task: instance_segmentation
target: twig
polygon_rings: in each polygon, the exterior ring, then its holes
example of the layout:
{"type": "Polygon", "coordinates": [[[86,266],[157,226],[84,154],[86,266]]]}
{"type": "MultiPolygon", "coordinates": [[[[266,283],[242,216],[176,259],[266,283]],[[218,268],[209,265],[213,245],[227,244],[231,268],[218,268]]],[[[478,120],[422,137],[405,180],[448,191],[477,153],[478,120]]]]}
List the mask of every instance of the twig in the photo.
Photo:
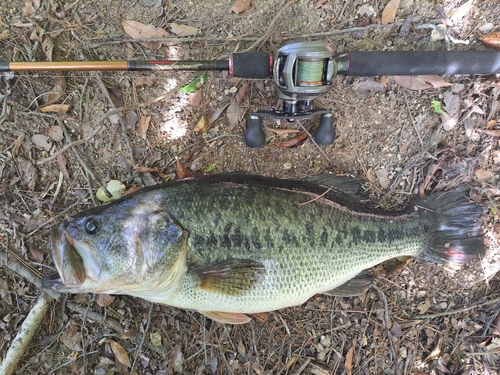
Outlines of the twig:
{"type": "Polygon", "coordinates": [[[430,28],[430,29],[438,31],[440,34],[444,36],[447,50],[449,51],[450,49],[450,41],[456,44],[463,44],[468,45],[470,41],[466,40],[462,40],[454,38],[448,31],[437,26],[432,24],[424,24],[416,26],[416,29],[425,29],[430,28]]]}
{"type": "Polygon", "coordinates": [[[317,200],[321,198],[327,194],[327,193],[333,189],[333,187],[329,187],[325,192],[318,196],[305,202],[297,204],[297,207],[300,208],[307,204],[308,204],[317,200]]]}
{"type": "Polygon", "coordinates": [[[242,52],[247,52],[252,50],[256,47],[260,45],[262,43],[268,38],[271,33],[275,23],[276,23],[279,18],[287,8],[297,1],[298,0],[289,0],[284,6],[276,15],[269,24],[268,28],[267,29],[263,35],[258,39],[249,47],[242,52]]]}
{"type": "Polygon", "coordinates": [[[445,312],[438,313],[426,315],[417,316],[416,319],[429,319],[442,316],[458,314],[459,313],[465,312],[479,307],[493,305],[499,303],[500,303],[500,297],[495,299],[488,301],[475,304],[460,309],[447,311],[445,312]]]}
{"type": "Polygon", "coordinates": [[[9,375],[14,373],[20,360],[26,352],[34,335],[38,329],[45,316],[49,303],[47,296],[41,296],[32,308],[24,321],[6,354],[4,359],[0,365],[0,374],[5,375],[9,375]]]}
{"type": "MultiPolygon", "coordinates": [[[[109,45],[136,42],[136,43],[147,42],[176,43],[185,43],[198,42],[202,41],[207,42],[236,43],[243,42],[256,42],[260,43],[263,37],[234,37],[230,38],[226,37],[176,37],[170,38],[146,38],[128,39],[103,41],[91,44],[91,48],[97,48],[109,45]]],[[[361,27],[355,27],[338,30],[334,30],[323,32],[300,34],[294,34],[283,36],[283,40],[292,40],[308,38],[324,37],[336,35],[348,34],[354,32],[367,31],[379,29],[390,28],[401,26],[404,22],[395,22],[387,25],[377,24],[373,24],[361,27]]],[[[418,20],[423,17],[414,17],[413,21],[418,20]]]]}
{"type": "Polygon", "coordinates": [[[387,337],[391,351],[391,355],[393,360],[393,373],[397,375],[398,374],[398,370],[397,357],[394,346],[393,344],[389,327],[389,321],[388,304],[384,292],[375,285],[373,285],[373,288],[378,292],[379,296],[383,303],[384,307],[384,323],[386,330],[387,337]]]}
{"type": "Polygon", "coordinates": [[[314,139],[314,138],[304,126],[300,120],[297,121],[301,128],[305,131],[309,138],[323,156],[326,159],[330,166],[334,164],[332,162],[329,158],[324,151],[317,143],[314,139]]]}
{"type": "Polygon", "coordinates": [[[151,321],[151,316],[154,304],[150,302],[150,307],[148,316],[148,320],[146,326],[142,335],[141,341],[137,349],[137,351],[131,368],[130,373],[133,374],[138,359],[146,337],[149,330],[150,325],[151,321]]]}

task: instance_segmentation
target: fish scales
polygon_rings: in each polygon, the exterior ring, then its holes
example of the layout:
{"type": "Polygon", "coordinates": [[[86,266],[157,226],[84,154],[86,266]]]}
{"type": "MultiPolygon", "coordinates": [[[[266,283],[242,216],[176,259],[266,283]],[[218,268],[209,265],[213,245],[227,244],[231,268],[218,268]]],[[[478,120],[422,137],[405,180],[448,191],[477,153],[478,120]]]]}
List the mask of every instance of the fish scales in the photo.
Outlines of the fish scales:
{"type": "Polygon", "coordinates": [[[335,189],[335,176],[322,178],[329,184],[300,180],[285,180],[241,174],[226,174],[188,180],[147,188],[111,204],[86,210],[64,221],[52,234],[52,249],[58,274],[44,279],[44,286],[66,292],[91,292],[127,294],[181,308],[197,310],[216,320],[232,323],[244,323],[246,319],[236,314],[269,311],[302,303],[316,293],[351,295],[362,293],[369,285],[362,271],[389,259],[404,255],[414,256],[440,263],[448,261],[465,262],[485,252],[479,222],[485,208],[468,201],[460,191],[441,196],[434,195],[403,211],[388,212],[367,208],[351,195],[335,189]]]}

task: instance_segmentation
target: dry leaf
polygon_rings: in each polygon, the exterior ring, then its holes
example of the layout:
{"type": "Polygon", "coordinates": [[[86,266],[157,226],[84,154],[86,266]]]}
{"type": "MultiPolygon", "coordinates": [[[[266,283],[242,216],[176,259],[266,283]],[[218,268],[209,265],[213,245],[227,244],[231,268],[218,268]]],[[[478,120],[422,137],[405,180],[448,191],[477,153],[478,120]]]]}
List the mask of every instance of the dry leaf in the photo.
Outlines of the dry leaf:
{"type": "Polygon", "coordinates": [[[128,189],[124,192],[124,196],[131,194],[141,189],[142,188],[138,186],[134,186],[128,189]]]}
{"type": "Polygon", "coordinates": [[[246,10],[248,10],[251,5],[252,1],[253,0],[237,0],[235,4],[230,8],[230,12],[234,12],[234,13],[238,14],[246,10]]]}
{"type": "Polygon", "coordinates": [[[445,81],[441,76],[433,75],[422,75],[420,76],[395,76],[394,78],[395,82],[404,87],[409,89],[416,90],[422,90],[434,88],[447,87],[453,85],[445,81]]]}
{"type": "Polygon", "coordinates": [[[140,119],[139,126],[139,136],[143,138],[144,139],[146,139],[146,137],[150,122],[151,118],[151,116],[143,116],[142,114],[140,119]]]}
{"type": "Polygon", "coordinates": [[[231,129],[238,125],[240,121],[243,117],[245,112],[245,109],[241,108],[239,104],[237,103],[236,99],[233,99],[230,104],[227,110],[226,115],[227,118],[231,129]]]}
{"type": "Polygon", "coordinates": [[[488,135],[488,136],[495,137],[500,137],[500,130],[487,130],[477,129],[477,132],[488,135]]]}
{"type": "Polygon", "coordinates": [[[66,81],[64,77],[61,73],[56,73],[55,81],[56,83],[52,90],[46,93],[48,96],[45,106],[48,105],[55,103],[58,100],[64,95],[66,87],[66,81]]]}
{"type": "MultiPolygon", "coordinates": [[[[169,33],[165,30],[161,28],[158,28],[152,25],[146,25],[142,23],[136,21],[128,20],[122,20],[122,26],[124,30],[128,35],[134,39],[151,38],[159,38],[168,37],[169,33]]],[[[153,50],[156,50],[160,48],[162,44],[159,42],[141,42],[141,44],[153,50]]]]}
{"type": "Polygon", "coordinates": [[[208,113],[207,115],[209,124],[211,124],[217,120],[220,116],[223,111],[229,106],[229,104],[219,109],[214,109],[210,108],[208,109],[208,113]]]}
{"type": "Polygon", "coordinates": [[[64,154],[62,153],[57,156],[56,161],[59,169],[63,176],[68,179],[70,178],[69,173],[66,166],[67,162],[67,160],[64,154]]]}
{"type": "Polygon", "coordinates": [[[486,181],[491,179],[495,176],[493,172],[482,169],[477,169],[474,174],[474,180],[480,182],[486,181]]]}
{"type": "Polygon", "coordinates": [[[124,102],[122,98],[122,94],[121,91],[111,86],[106,86],[110,99],[114,106],[118,108],[124,105],[124,102]]]}
{"type": "Polygon", "coordinates": [[[206,115],[203,115],[199,120],[196,126],[193,130],[193,131],[197,133],[201,132],[205,132],[209,130],[210,126],[210,124],[206,115]]]}
{"type": "Polygon", "coordinates": [[[424,363],[437,359],[440,355],[442,351],[441,349],[442,347],[443,341],[443,337],[440,337],[435,347],[424,361],[424,363]]]}
{"type": "Polygon", "coordinates": [[[97,294],[95,302],[101,307],[106,307],[108,306],[114,301],[115,297],[111,295],[107,294],[97,294]]]}
{"type": "Polygon", "coordinates": [[[286,135],[292,133],[298,133],[301,131],[297,129],[279,129],[267,128],[266,126],[266,130],[268,130],[278,135],[286,135]]]}
{"type": "Polygon", "coordinates": [[[171,26],[171,31],[175,34],[182,37],[183,36],[192,36],[197,34],[198,32],[198,28],[186,25],[180,25],[176,23],[169,23],[170,28],[171,26]]]}
{"type": "Polygon", "coordinates": [[[60,340],[65,346],[72,350],[77,351],[81,351],[82,347],[81,346],[81,334],[78,329],[78,325],[72,318],[68,323],[65,330],[62,334],[60,340]]]}
{"type": "Polygon", "coordinates": [[[66,113],[70,110],[71,106],[70,104],[52,104],[50,105],[44,106],[39,108],[39,111],[45,113],[55,112],[58,113],[66,113]]]}
{"type": "Polygon", "coordinates": [[[40,134],[36,134],[32,136],[31,140],[38,148],[43,149],[49,152],[52,146],[52,143],[49,138],[45,135],[40,134]]]}
{"type": "Polygon", "coordinates": [[[235,97],[235,99],[238,105],[241,105],[241,101],[242,102],[247,90],[249,86],[249,83],[245,83],[238,91],[238,92],[235,97]]]}
{"type": "Polygon", "coordinates": [[[64,139],[64,135],[63,130],[61,126],[55,125],[56,126],[51,126],[47,128],[47,133],[53,141],[59,142],[63,140],[64,139]]]}
{"type": "Polygon", "coordinates": [[[468,14],[471,10],[473,3],[474,0],[469,0],[454,10],[449,18],[455,24],[468,14]]]}
{"type": "Polygon", "coordinates": [[[307,138],[307,133],[303,132],[305,133],[301,133],[295,137],[289,140],[279,144],[277,145],[286,148],[291,148],[298,147],[304,143],[304,142],[307,138]]]}
{"type": "Polygon", "coordinates": [[[30,254],[34,261],[39,263],[43,263],[44,256],[42,251],[39,248],[35,247],[30,247],[29,250],[30,254]]]}
{"type": "Polygon", "coordinates": [[[178,179],[182,179],[193,176],[192,175],[192,172],[187,169],[186,166],[181,163],[178,157],[176,157],[176,172],[175,172],[178,179]]]}
{"type": "Polygon", "coordinates": [[[400,4],[400,0],[390,0],[389,2],[384,9],[382,13],[382,24],[386,25],[390,23],[394,22],[396,14],[400,4]]]}
{"type": "Polygon", "coordinates": [[[347,351],[346,358],[344,365],[347,375],[352,375],[352,366],[354,351],[355,350],[354,345],[347,351]]]}
{"type": "Polygon", "coordinates": [[[22,9],[22,17],[30,17],[34,15],[35,14],[35,10],[33,6],[32,1],[27,1],[25,0],[25,3],[22,9]]]}
{"type": "Polygon", "coordinates": [[[500,30],[496,32],[490,33],[480,38],[480,39],[485,45],[486,46],[490,48],[500,49],[500,30]]]}
{"type": "Polygon", "coordinates": [[[202,90],[196,90],[196,91],[189,94],[189,100],[190,104],[194,107],[199,107],[201,103],[202,95],[202,90]]]}
{"type": "Polygon", "coordinates": [[[430,300],[428,297],[425,302],[421,303],[417,306],[418,311],[419,309],[420,314],[423,314],[427,312],[430,307],[430,300]]]}
{"type": "Polygon", "coordinates": [[[9,30],[8,29],[4,30],[4,31],[0,33],[0,41],[4,39],[7,39],[10,35],[9,30]]]}
{"type": "Polygon", "coordinates": [[[383,168],[376,171],[375,174],[381,187],[385,189],[387,189],[389,188],[391,184],[391,180],[388,177],[388,173],[387,169],[383,168]]]}
{"type": "Polygon", "coordinates": [[[239,354],[243,357],[245,357],[246,353],[246,349],[244,344],[243,343],[242,339],[240,338],[238,343],[237,346],[237,350],[239,354]]]}
{"type": "Polygon", "coordinates": [[[46,60],[48,61],[52,61],[52,56],[54,45],[52,40],[49,36],[45,35],[43,38],[42,44],[42,48],[46,56],[46,60]]]}
{"type": "Polygon", "coordinates": [[[136,87],[146,86],[151,87],[156,81],[156,77],[139,77],[134,79],[134,83],[136,87]]]}
{"type": "Polygon", "coordinates": [[[124,348],[118,343],[113,340],[109,339],[107,340],[110,345],[111,349],[113,352],[117,360],[121,363],[127,367],[130,367],[131,365],[128,354],[124,348]]]}
{"type": "Polygon", "coordinates": [[[144,166],[138,164],[134,166],[134,170],[138,173],[157,173],[158,171],[158,169],[157,168],[144,166]]]}

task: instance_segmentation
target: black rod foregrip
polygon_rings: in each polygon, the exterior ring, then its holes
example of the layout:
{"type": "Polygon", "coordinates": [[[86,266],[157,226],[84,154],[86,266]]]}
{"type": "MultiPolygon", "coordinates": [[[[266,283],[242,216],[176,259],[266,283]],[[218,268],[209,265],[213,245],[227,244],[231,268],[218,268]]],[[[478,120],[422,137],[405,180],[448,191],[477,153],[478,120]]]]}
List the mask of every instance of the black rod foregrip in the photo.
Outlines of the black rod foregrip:
{"type": "Polygon", "coordinates": [[[491,74],[500,73],[500,52],[496,51],[363,51],[347,52],[349,59],[349,66],[346,72],[338,72],[347,76],[422,75],[473,74],[491,74]]]}
{"type": "Polygon", "coordinates": [[[232,54],[229,59],[229,70],[231,75],[235,77],[251,79],[264,79],[272,77],[272,64],[273,58],[269,53],[261,51],[256,52],[245,52],[232,54]]]}

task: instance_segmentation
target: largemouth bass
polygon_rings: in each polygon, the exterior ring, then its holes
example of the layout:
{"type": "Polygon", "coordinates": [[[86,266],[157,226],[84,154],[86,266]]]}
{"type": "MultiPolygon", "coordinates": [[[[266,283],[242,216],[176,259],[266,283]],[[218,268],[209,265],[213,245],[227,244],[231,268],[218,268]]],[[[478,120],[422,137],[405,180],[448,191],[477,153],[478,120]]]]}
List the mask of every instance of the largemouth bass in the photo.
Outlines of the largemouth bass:
{"type": "Polygon", "coordinates": [[[316,293],[335,295],[360,295],[369,287],[371,280],[364,271],[386,260],[400,256],[412,256],[438,263],[454,262],[465,263],[484,255],[485,247],[480,227],[485,208],[470,201],[464,190],[430,195],[406,210],[395,212],[375,210],[361,204],[358,199],[338,189],[349,186],[349,182],[332,175],[323,175],[310,180],[286,180],[241,174],[224,174],[179,181],[146,188],[109,204],[89,209],[65,220],[51,233],[51,249],[57,273],[44,278],[43,287],[66,293],[87,293],[125,294],[184,309],[196,310],[219,322],[236,324],[248,322],[249,318],[244,314],[270,311],[303,303],[316,293]]]}

